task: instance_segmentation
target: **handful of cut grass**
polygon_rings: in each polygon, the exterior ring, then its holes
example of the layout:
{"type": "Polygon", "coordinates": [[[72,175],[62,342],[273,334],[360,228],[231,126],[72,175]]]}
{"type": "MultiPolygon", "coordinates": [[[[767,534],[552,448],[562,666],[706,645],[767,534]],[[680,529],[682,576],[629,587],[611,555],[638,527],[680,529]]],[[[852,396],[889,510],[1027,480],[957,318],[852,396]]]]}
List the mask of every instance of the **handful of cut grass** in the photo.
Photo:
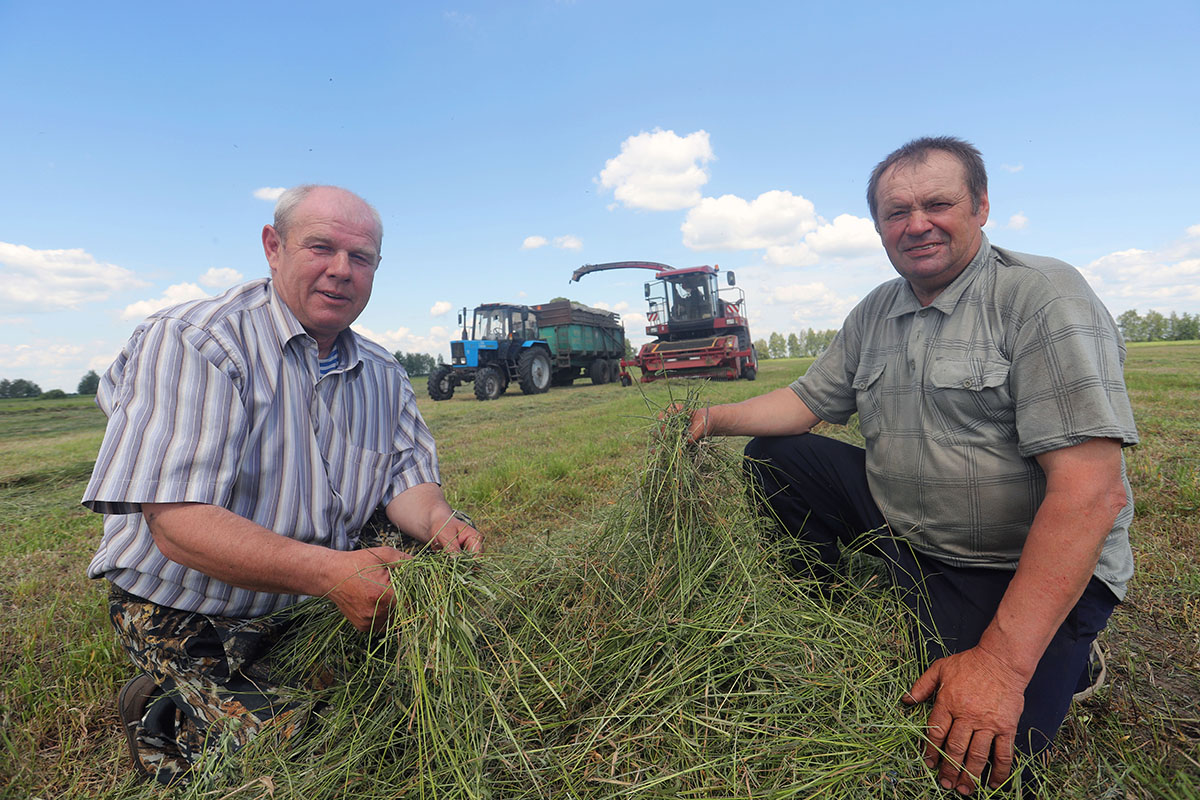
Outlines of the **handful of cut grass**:
{"type": "MultiPolygon", "coordinates": [[[[770,525],[757,516],[746,496],[739,455],[718,442],[690,443],[684,437],[684,414],[653,425],[651,448],[634,484],[610,513],[546,542],[521,544],[479,558],[422,556],[403,562],[392,573],[399,607],[385,635],[357,634],[326,602],[314,602],[287,658],[296,673],[331,667],[340,677],[308,735],[284,742],[262,737],[234,757],[244,785],[225,796],[394,798],[656,798],[923,797],[939,790],[918,759],[923,714],[906,714],[898,700],[916,675],[899,606],[887,593],[852,588],[850,601],[831,605],[809,584],[786,573],[777,557],[770,525]]],[[[208,794],[213,786],[197,780],[190,791],[208,794]]]]}

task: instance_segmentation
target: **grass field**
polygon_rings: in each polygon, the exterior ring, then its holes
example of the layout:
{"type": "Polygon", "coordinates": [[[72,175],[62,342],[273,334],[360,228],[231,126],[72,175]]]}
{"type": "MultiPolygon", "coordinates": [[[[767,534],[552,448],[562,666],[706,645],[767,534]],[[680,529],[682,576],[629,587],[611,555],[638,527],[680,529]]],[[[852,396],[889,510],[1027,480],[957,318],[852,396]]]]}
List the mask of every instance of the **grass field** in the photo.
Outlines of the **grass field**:
{"type": "MultiPolygon", "coordinates": [[[[151,797],[159,791],[134,786],[114,708],[115,691],[131,670],[107,623],[103,585],[85,579],[84,570],[99,537],[99,518],[78,506],[103,430],[104,419],[88,398],[46,401],[0,401],[0,724],[0,797],[151,797]]],[[[1143,444],[1125,452],[1138,513],[1132,532],[1138,571],[1127,598],[1102,638],[1108,657],[1109,683],[1096,696],[1073,709],[1063,730],[1045,796],[1080,798],[1200,798],[1200,571],[1195,554],[1200,551],[1200,344],[1131,346],[1126,375],[1143,444]]],[[[482,404],[467,392],[439,404],[428,400],[418,380],[421,410],[438,440],[443,479],[451,502],[473,514],[494,548],[516,548],[607,513],[624,496],[647,444],[646,429],[658,409],[686,389],[658,383],[644,391],[582,383],[537,396],[510,395],[482,404]]],[[[758,381],[708,384],[702,398],[715,403],[742,399],[785,384],[807,367],[807,360],[765,360],[758,381]]]]}

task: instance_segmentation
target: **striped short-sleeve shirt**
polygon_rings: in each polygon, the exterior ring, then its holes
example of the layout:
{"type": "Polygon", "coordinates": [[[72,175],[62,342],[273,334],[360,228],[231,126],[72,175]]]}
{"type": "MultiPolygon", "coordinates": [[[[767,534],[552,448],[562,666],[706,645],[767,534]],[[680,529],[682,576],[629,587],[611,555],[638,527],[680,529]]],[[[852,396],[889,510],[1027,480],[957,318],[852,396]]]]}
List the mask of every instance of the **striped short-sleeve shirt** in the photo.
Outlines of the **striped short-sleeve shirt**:
{"type": "Polygon", "coordinates": [[[351,549],[354,537],[376,508],[414,485],[440,482],[434,440],[418,412],[411,384],[393,355],[347,329],[336,340],[341,364],[328,374],[320,375],[316,345],[277,294],[268,278],[237,286],[220,296],[162,310],[140,325],[101,381],[96,400],[110,420],[82,503],[105,516],[104,536],[87,572],[92,577],[105,577],[132,594],[172,608],[220,616],[253,617],[288,606],[301,598],[234,587],[167,559],[157,548],[140,510],[140,503],[196,502],[221,506],[285,537],[338,550],[351,549]]]}
{"type": "MultiPolygon", "coordinates": [[[[1139,441],[1123,377],[1124,342],[1112,318],[1077,270],[1062,261],[995,248],[985,239],[969,266],[927,307],[922,307],[904,279],[898,278],[875,289],[852,310],[835,341],[791,387],[817,417],[840,425],[857,413],[866,448],[868,483],[893,533],[908,538],[920,551],[954,565],[1015,569],[1031,524],[1045,494],[1045,476],[1034,456],[1096,438],[1113,438],[1128,446],[1139,441]]],[[[1128,501],[1107,537],[1095,574],[1121,598],[1134,567],[1127,531],[1134,511],[1128,479],[1124,479],[1128,501]]]]}

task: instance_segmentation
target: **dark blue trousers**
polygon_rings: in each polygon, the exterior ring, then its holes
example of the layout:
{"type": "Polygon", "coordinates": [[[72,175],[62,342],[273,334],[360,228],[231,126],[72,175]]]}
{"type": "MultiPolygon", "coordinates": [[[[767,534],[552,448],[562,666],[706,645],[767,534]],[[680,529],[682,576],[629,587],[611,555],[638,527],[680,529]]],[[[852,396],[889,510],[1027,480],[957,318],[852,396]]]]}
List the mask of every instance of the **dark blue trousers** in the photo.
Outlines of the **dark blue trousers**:
{"type": "MultiPolygon", "coordinates": [[[[1011,570],[954,567],[914,551],[903,538],[893,536],[867,485],[864,449],[815,434],[795,436],[755,438],[746,446],[746,470],[760,493],[768,513],[779,522],[782,534],[796,543],[791,560],[793,567],[828,582],[833,576],[842,546],[866,534],[865,552],[883,558],[914,619],[917,640],[922,646],[922,669],[937,658],[974,647],[992,619],[1012,577],[1011,570]]],[[[1025,707],[1018,726],[1017,750],[1029,757],[1047,750],[1067,713],[1074,693],[1087,684],[1087,668],[1091,644],[1105,625],[1118,600],[1104,584],[1093,576],[1084,593],[1052,639],[1025,693],[1025,707]]]]}

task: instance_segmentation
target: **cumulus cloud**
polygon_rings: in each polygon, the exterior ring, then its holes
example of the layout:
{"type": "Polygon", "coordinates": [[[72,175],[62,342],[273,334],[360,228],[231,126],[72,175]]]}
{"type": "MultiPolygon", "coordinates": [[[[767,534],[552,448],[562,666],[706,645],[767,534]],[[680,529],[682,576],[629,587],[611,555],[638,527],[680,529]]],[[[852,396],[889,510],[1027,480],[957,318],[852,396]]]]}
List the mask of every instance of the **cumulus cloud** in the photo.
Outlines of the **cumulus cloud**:
{"type": "Polygon", "coordinates": [[[261,187],[253,190],[253,196],[258,199],[274,203],[286,191],[286,187],[261,187]]]}
{"type": "Polygon", "coordinates": [[[120,315],[123,320],[142,320],[161,309],[189,301],[205,298],[211,296],[195,283],[182,283],[169,286],[162,297],[135,302],[125,307],[120,315]]]}
{"type": "Polygon", "coordinates": [[[1079,269],[1115,315],[1131,308],[1173,310],[1195,314],[1200,308],[1200,225],[1187,228],[1187,236],[1162,248],[1155,250],[1133,248],[1107,254],[1079,269]]]}
{"type": "Polygon", "coordinates": [[[1024,168],[1023,164],[1012,165],[1006,164],[1001,164],[1000,169],[1006,172],[1012,173],[1016,173],[1021,172],[1024,168]]]}
{"type": "Polygon", "coordinates": [[[613,190],[615,199],[628,208],[664,211],[684,209],[695,205],[701,201],[700,189],[710,179],[705,165],[715,158],[707,132],[702,130],[681,137],[670,130],[656,129],[651,132],[643,132],[628,138],[622,143],[620,154],[607,160],[598,180],[604,188],[613,190]]]}
{"type": "Polygon", "coordinates": [[[520,249],[526,250],[535,249],[546,246],[548,244],[548,240],[544,236],[533,235],[525,238],[520,249]]]}
{"type": "Polygon", "coordinates": [[[436,301],[430,309],[430,316],[440,316],[452,310],[453,306],[449,301],[436,301]]]}
{"type": "Polygon", "coordinates": [[[847,259],[871,255],[882,249],[879,238],[870,219],[843,214],[836,217],[832,223],[823,223],[794,244],[776,245],[766,248],[764,260],[770,264],[781,266],[812,266],[824,258],[847,259]]]}
{"type": "Polygon", "coordinates": [[[98,262],[92,255],[81,249],[36,250],[25,246],[0,241],[0,310],[43,311],[73,309],[84,303],[103,301],[119,290],[142,287],[148,285],[129,270],[109,263],[98,262]]]}
{"type": "Polygon", "coordinates": [[[1011,230],[1024,230],[1028,225],[1028,217],[1021,212],[1018,212],[1010,217],[1007,224],[1007,228],[1011,230]]]}
{"type": "Polygon", "coordinates": [[[235,269],[229,268],[211,268],[199,277],[199,283],[206,287],[214,289],[223,289],[231,286],[243,280],[243,274],[235,269]]]}
{"type": "Polygon", "coordinates": [[[35,367],[41,369],[56,368],[76,363],[84,349],[77,344],[40,340],[32,343],[23,343],[14,345],[0,344],[0,369],[13,370],[35,367]]]}
{"type": "Polygon", "coordinates": [[[391,352],[395,351],[424,353],[436,357],[440,354],[447,358],[449,351],[449,341],[458,334],[440,326],[432,326],[426,335],[415,334],[409,327],[400,327],[392,330],[376,331],[356,323],[351,328],[361,335],[381,345],[391,352]]]}
{"type": "Polygon", "coordinates": [[[788,191],[770,190],[749,201],[734,195],[726,195],[716,198],[705,198],[689,211],[681,227],[684,245],[694,250],[726,249],[731,250],[758,249],[794,243],[819,226],[812,201],[788,191]]]}
{"type": "Polygon", "coordinates": [[[582,242],[579,238],[572,235],[564,235],[554,238],[554,246],[560,249],[571,250],[581,250],[583,246],[582,242]]]}

